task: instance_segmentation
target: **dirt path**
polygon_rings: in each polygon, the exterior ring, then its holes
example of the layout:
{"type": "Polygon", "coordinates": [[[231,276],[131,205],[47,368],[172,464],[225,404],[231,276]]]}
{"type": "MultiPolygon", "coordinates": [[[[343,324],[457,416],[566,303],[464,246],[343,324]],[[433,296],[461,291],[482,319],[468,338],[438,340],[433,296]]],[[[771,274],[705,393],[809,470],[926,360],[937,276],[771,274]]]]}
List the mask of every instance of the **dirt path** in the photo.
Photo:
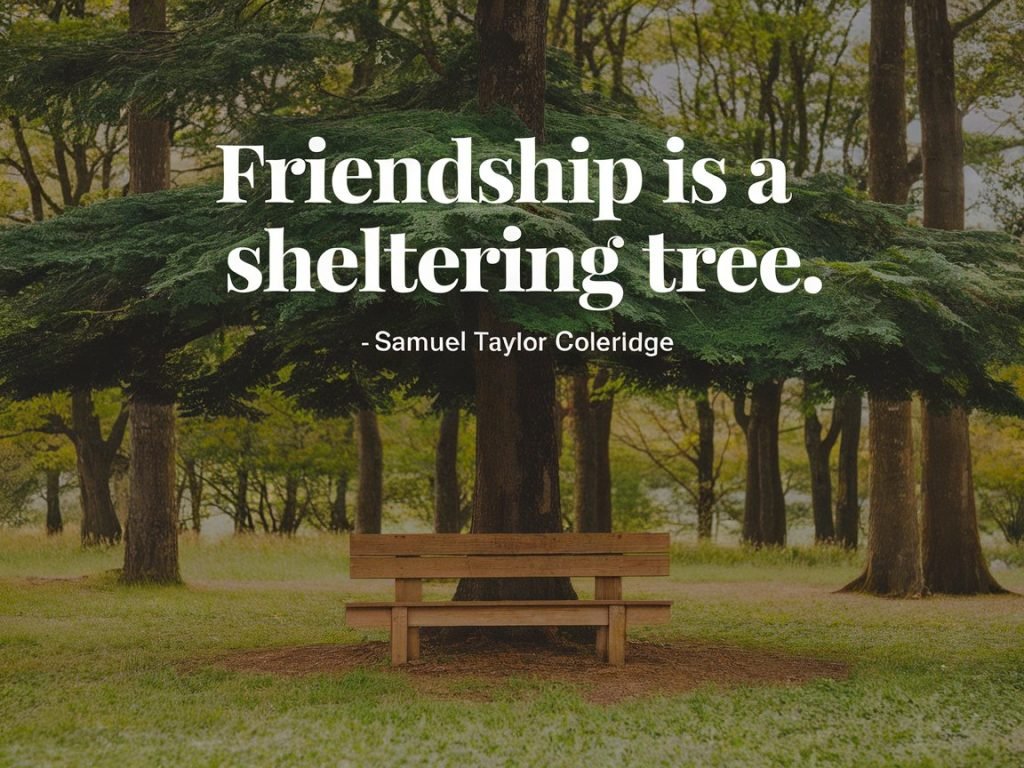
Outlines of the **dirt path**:
{"type": "Polygon", "coordinates": [[[491,700],[501,693],[501,684],[513,678],[553,681],[573,686],[591,703],[608,704],[639,697],[677,694],[704,687],[801,684],[817,679],[845,679],[850,668],[844,663],[808,657],[687,641],[667,643],[629,643],[626,667],[612,667],[598,662],[588,647],[572,644],[537,647],[525,647],[472,640],[454,647],[430,641],[424,643],[422,659],[400,670],[391,670],[387,664],[388,646],[383,642],[371,642],[354,645],[320,645],[237,652],[213,659],[212,666],[247,673],[280,675],[343,674],[367,668],[404,676],[421,693],[443,699],[491,700]]]}

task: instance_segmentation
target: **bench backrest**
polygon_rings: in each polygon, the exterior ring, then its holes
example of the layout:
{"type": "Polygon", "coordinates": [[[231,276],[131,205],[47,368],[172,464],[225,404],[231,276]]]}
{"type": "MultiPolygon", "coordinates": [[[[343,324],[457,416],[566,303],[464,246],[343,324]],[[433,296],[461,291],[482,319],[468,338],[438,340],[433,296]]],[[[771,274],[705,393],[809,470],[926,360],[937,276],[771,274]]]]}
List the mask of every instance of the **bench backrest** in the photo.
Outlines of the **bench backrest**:
{"type": "Polygon", "coordinates": [[[550,534],[353,534],[350,539],[350,578],[436,579],[565,576],[588,577],[663,576],[669,575],[669,535],[665,533],[554,533],[550,534]]]}

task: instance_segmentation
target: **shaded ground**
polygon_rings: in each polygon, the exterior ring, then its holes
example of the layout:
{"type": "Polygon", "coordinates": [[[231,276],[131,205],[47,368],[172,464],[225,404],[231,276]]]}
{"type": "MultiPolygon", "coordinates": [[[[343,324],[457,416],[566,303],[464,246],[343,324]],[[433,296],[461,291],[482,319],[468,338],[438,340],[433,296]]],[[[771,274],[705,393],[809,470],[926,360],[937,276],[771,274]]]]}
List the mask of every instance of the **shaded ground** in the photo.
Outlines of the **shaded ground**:
{"type": "MultiPolygon", "coordinates": [[[[688,641],[667,643],[629,642],[626,667],[614,667],[598,662],[590,648],[575,644],[547,645],[539,647],[471,641],[453,646],[426,640],[421,659],[394,673],[404,675],[419,692],[438,698],[492,700],[500,684],[515,678],[567,684],[577,688],[585,699],[594,703],[609,704],[632,698],[676,694],[702,687],[723,688],[741,686],[799,684],[818,679],[845,679],[849,673],[848,664],[809,657],[688,641]]],[[[386,642],[369,642],[352,645],[312,645],[237,652],[213,659],[214,666],[242,672],[276,675],[340,674],[371,668],[387,671],[389,650],[386,642]]]]}

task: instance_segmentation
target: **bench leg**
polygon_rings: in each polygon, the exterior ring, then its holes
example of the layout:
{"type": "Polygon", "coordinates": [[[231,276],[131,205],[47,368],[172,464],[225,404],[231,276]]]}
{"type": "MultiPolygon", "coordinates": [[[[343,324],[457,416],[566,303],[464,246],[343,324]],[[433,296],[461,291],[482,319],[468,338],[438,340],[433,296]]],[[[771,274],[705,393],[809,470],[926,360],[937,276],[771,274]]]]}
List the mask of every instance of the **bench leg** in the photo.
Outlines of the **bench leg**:
{"type": "Polygon", "coordinates": [[[625,661],[626,641],[626,625],[625,606],[619,605],[613,605],[608,607],[607,649],[607,660],[609,664],[619,666],[624,665],[625,661]]]}
{"type": "MultiPolygon", "coordinates": [[[[595,600],[622,600],[622,583],[620,577],[595,577],[595,600]]],[[[608,626],[599,626],[596,632],[596,655],[599,660],[608,662],[608,626]]]]}
{"type": "Polygon", "coordinates": [[[408,659],[408,620],[407,607],[393,607],[391,611],[391,660],[393,666],[404,665],[408,659]]]}
{"type": "MultiPolygon", "coordinates": [[[[396,602],[422,602],[422,581],[418,579],[395,579],[395,588],[396,602]]],[[[420,628],[409,628],[407,632],[408,636],[407,645],[407,655],[409,660],[417,660],[420,656],[420,628]]]]}

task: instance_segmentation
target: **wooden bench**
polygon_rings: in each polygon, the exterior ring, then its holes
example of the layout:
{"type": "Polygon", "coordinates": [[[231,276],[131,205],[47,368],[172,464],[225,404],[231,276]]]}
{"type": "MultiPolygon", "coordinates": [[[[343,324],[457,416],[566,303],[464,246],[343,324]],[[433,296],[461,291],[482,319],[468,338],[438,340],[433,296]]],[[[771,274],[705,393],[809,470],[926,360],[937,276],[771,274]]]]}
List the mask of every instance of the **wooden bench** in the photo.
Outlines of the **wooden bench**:
{"type": "Polygon", "coordinates": [[[392,665],[400,665],[419,657],[419,629],[423,627],[512,626],[597,626],[597,656],[612,665],[624,665],[627,627],[669,622],[671,602],[622,600],[622,576],[667,576],[669,572],[669,534],[577,534],[557,534],[433,534],[415,535],[353,534],[350,539],[350,577],[354,579],[395,579],[395,602],[367,602],[346,604],[347,625],[355,628],[390,628],[392,665]],[[594,600],[561,601],[425,602],[421,599],[423,579],[550,577],[594,577],[594,600]]]}

